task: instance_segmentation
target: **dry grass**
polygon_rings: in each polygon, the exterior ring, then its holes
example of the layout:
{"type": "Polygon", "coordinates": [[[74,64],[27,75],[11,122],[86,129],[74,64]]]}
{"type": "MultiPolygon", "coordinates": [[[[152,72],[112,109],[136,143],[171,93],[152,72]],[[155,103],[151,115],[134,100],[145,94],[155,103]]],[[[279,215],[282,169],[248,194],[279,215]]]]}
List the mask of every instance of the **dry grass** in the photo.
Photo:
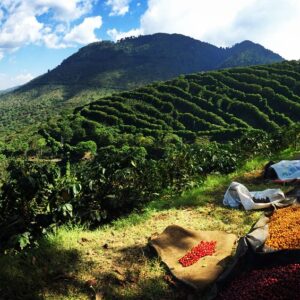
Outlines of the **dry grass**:
{"type": "MultiPolygon", "coordinates": [[[[261,213],[246,212],[237,210],[227,209],[215,204],[208,204],[203,206],[195,208],[168,209],[163,211],[148,213],[135,224],[131,224],[130,218],[135,219],[134,215],[111,226],[95,231],[82,230],[82,228],[61,228],[56,235],[50,235],[47,239],[47,244],[43,245],[36,253],[31,253],[23,262],[20,278],[24,277],[26,282],[26,272],[31,272],[31,278],[43,282],[34,291],[36,295],[44,299],[90,299],[96,291],[106,299],[185,299],[185,295],[191,293],[171,278],[165,268],[160,263],[153,252],[147,246],[148,240],[153,234],[162,232],[169,224],[176,224],[190,229],[201,230],[222,230],[235,233],[241,236],[245,234],[261,213]],[[88,280],[93,287],[89,288],[88,280]],[[34,256],[34,265],[31,263],[34,256]],[[47,252],[44,247],[49,247],[47,252]]],[[[24,288],[32,288],[31,281],[24,288]]],[[[14,275],[9,275],[10,281],[14,281],[14,275]]],[[[15,299],[21,298],[18,293],[15,299]]]]}
{"type": "Polygon", "coordinates": [[[216,175],[209,176],[202,187],[185,193],[179,197],[165,197],[148,205],[144,212],[134,213],[111,224],[92,231],[77,227],[61,227],[56,234],[50,234],[41,241],[40,247],[23,254],[0,256],[0,299],[133,299],[192,299],[196,297],[192,292],[172,278],[153,252],[147,245],[151,235],[162,232],[167,226],[174,224],[196,230],[222,230],[242,236],[249,231],[252,225],[259,217],[262,212],[246,212],[242,210],[230,209],[223,207],[222,198],[227,187],[232,180],[236,180],[246,184],[250,190],[259,190],[268,187],[277,187],[272,184],[264,182],[261,177],[262,160],[248,165],[238,173],[226,176],[216,175]]]}
{"type": "MultiPolygon", "coordinates": [[[[56,288],[59,292],[56,296],[60,299],[73,299],[69,297],[78,297],[78,287],[83,287],[89,280],[93,287],[89,290],[100,294],[107,299],[184,299],[183,294],[178,294],[177,283],[171,279],[152,251],[147,246],[148,240],[154,233],[161,233],[169,224],[176,224],[188,228],[198,230],[222,230],[235,233],[242,237],[256,220],[260,213],[247,212],[223,208],[212,204],[210,204],[194,209],[190,208],[182,209],[169,209],[162,212],[154,212],[143,221],[136,225],[123,224],[123,228],[117,223],[113,226],[109,226],[104,229],[93,231],[70,229],[61,229],[53,239],[57,243],[61,243],[66,251],[76,249],[79,259],[74,271],[66,274],[65,283],[56,288]],[[74,290],[73,283],[69,278],[74,279],[77,283],[74,290]],[[64,295],[68,289],[68,295],[64,295]]],[[[47,292],[46,288],[45,299],[53,299],[53,288],[47,292]]],[[[86,294],[80,296],[82,300],[90,297],[87,285],[86,294]]],[[[183,288],[184,293],[188,292],[183,288]]]]}

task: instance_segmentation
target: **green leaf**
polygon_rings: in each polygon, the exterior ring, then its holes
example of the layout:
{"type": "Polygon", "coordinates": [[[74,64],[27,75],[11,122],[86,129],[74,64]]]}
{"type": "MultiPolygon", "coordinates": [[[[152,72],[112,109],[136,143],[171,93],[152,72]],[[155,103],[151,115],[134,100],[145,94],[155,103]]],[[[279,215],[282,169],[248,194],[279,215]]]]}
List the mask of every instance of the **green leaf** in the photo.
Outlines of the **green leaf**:
{"type": "Polygon", "coordinates": [[[30,244],[30,232],[26,232],[22,234],[19,234],[17,237],[17,239],[21,250],[22,250],[27,246],[30,244]]]}
{"type": "Polygon", "coordinates": [[[72,187],[73,191],[73,195],[76,197],[78,195],[82,188],[81,184],[77,183],[78,184],[74,184],[72,187]]]}
{"type": "Polygon", "coordinates": [[[69,212],[72,212],[73,211],[73,207],[72,204],[68,203],[64,205],[65,210],[69,212]]]}

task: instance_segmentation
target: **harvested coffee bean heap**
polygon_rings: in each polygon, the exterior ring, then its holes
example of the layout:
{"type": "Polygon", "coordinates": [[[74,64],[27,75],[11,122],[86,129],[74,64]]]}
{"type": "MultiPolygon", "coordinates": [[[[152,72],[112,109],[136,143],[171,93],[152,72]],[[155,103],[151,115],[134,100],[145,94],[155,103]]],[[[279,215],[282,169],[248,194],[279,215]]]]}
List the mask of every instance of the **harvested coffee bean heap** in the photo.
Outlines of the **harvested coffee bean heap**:
{"type": "Polygon", "coordinates": [[[261,269],[253,270],[247,273],[244,273],[230,282],[230,283],[224,290],[220,292],[216,299],[217,300],[258,300],[256,299],[265,300],[294,300],[299,299],[300,293],[300,264],[291,264],[284,266],[279,266],[266,269],[261,269]]]}
{"type": "Polygon", "coordinates": [[[290,206],[290,207],[278,209],[274,213],[271,217],[269,225],[269,236],[266,242],[266,245],[276,250],[285,249],[295,249],[300,248],[300,207],[294,206],[290,206]]]}

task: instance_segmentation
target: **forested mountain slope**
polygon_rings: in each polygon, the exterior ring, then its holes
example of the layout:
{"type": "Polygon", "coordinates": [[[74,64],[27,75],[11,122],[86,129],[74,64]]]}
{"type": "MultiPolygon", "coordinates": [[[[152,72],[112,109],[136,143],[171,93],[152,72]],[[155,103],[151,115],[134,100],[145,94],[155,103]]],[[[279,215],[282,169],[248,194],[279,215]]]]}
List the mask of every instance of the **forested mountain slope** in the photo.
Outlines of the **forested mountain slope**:
{"type": "Polygon", "coordinates": [[[217,69],[225,67],[254,65],[261,64],[266,64],[284,60],[280,56],[265,48],[258,44],[253,43],[249,41],[245,41],[230,48],[219,48],[210,44],[199,41],[189,37],[177,34],[160,34],[149,35],[124,39],[116,43],[108,41],[94,43],[82,48],[76,53],[65,60],[58,67],[44,75],[34,80],[29,84],[24,87],[25,88],[51,84],[78,85],[85,85],[116,89],[126,89],[136,87],[157,80],[166,80],[179,75],[202,71],[217,69]]]}
{"type": "Polygon", "coordinates": [[[51,116],[87,103],[111,92],[129,89],[159,80],[166,80],[184,74],[221,68],[225,67],[264,64],[283,60],[280,56],[260,46],[249,41],[245,41],[230,48],[221,48],[178,34],[156,34],[134,38],[128,38],[116,43],[107,41],[94,43],[82,48],[76,53],[63,61],[61,65],[14,91],[0,96],[0,137],[21,129],[26,125],[38,126],[51,116]]]}
{"type": "Polygon", "coordinates": [[[253,130],[259,130],[273,133],[283,127],[300,121],[300,62],[292,61],[263,66],[236,68],[187,75],[168,81],[154,84],[102,98],[87,105],[76,109],[73,115],[57,124],[51,124],[47,129],[51,136],[58,140],[62,139],[73,146],[82,141],[93,140],[100,146],[111,143],[111,136],[122,134],[138,134],[155,137],[170,133],[177,135],[187,141],[192,142],[197,137],[206,136],[219,141],[223,141],[239,137],[246,131],[253,130]]]}

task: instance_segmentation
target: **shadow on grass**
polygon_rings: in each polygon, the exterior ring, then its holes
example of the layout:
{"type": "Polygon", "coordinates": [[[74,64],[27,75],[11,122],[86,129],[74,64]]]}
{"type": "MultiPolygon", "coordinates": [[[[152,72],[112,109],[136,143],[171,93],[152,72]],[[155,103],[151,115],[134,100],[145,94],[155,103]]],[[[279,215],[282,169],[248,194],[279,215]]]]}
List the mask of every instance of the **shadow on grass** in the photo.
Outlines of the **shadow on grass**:
{"type": "Polygon", "coordinates": [[[20,299],[24,300],[45,299],[45,295],[55,295],[55,299],[59,299],[68,294],[70,290],[74,291],[79,294],[83,294],[89,297],[91,293],[85,283],[75,278],[80,269],[79,263],[80,259],[79,253],[75,250],[69,250],[59,249],[59,247],[43,240],[39,248],[16,254],[8,254],[0,256],[0,300],[16,300],[20,299]]]}
{"type": "Polygon", "coordinates": [[[154,250],[148,246],[134,246],[122,248],[118,252],[121,254],[120,259],[115,261],[116,267],[109,272],[104,273],[100,271],[98,276],[99,282],[97,289],[104,299],[136,300],[141,299],[149,300],[156,299],[173,300],[195,299],[193,290],[177,280],[172,276],[167,268],[160,263],[154,250]]]}
{"type": "Polygon", "coordinates": [[[193,291],[189,290],[187,287],[180,283],[176,283],[173,288],[170,288],[170,284],[162,277],[152,277],[154,278],[143,279],[138,285],[130,284],[132,285],[125,284],[119,287],[115,285],[109,285],[109,287],[104,294],[104,299],[111,300],[152,300],[156,299],[165,300],[183,300],[190,299],[188,300],[198,299],[193,291]]]}

